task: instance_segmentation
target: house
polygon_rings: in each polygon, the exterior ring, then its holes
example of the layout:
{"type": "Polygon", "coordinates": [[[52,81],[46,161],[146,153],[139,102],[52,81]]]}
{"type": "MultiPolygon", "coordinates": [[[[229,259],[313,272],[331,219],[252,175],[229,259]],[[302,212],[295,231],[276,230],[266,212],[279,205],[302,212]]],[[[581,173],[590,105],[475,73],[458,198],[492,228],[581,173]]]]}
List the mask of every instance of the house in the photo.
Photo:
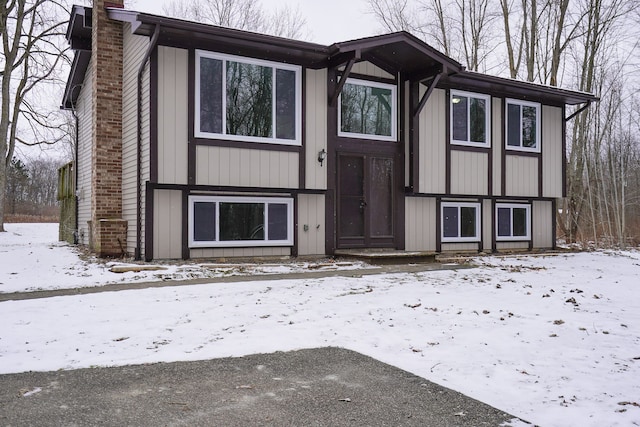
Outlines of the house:
{"type": "Polygon", "coordinates": [[[77,239],[102,256],[133,254],[141,260],[228,257],[330,255],[341,249],[386,248],[407,251],[493,251],[554,248],[556,200],[564,196],[567,106],[588,107],[594,95],[465,71],[462,65],[404,31],[325,46],[126,10],[121,1],[94,1],[93,7],[73,6],[66,36],[75,54],[62,105],[73,112],[78,122],[77,160],[77,239]]]}

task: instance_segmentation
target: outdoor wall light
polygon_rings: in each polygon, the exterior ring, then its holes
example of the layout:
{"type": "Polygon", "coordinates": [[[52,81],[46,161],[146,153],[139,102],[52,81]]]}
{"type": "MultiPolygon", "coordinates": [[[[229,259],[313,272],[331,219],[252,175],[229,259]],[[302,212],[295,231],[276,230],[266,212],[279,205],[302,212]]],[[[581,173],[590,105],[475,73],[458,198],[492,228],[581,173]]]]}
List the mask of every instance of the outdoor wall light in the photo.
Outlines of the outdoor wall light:
{"type": "Polygon", "coordinates": [[[323,162],[324,162],[327,156],[327,153],[325,149],[323,148],[322,150],[318,152],[318,157],[317,159],[321,166],[323,166],[323,162]]]}

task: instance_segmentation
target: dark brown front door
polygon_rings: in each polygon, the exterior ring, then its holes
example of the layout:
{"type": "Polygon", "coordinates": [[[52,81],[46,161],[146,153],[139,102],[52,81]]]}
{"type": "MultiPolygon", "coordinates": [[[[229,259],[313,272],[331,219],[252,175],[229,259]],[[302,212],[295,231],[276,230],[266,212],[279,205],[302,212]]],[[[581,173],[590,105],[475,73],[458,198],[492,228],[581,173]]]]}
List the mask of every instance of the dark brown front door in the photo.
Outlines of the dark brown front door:
{"type": "Polygon", "coordinates": [[[338,233],[337,248],[382,247],[394,247],[394,220],[393,216],[394,186],[394,161],[393,156],[338,153],[338,186],[337,227],[338,233]]]}

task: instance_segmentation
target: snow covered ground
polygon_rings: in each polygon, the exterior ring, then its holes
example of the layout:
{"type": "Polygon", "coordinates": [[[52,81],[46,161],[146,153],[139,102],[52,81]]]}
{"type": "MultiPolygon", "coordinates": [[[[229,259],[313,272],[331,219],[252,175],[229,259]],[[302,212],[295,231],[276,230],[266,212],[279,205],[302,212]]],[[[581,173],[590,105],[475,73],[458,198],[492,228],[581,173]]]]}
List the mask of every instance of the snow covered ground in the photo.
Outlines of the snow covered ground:
{"type": "MultiPolygon", "coordinates": [[[[0,373],[202,359],[325,346],[337,346],[355,350],[461,392],[541,426],[640,426],[640,251],[611,252],[605,251],[547,256],[477,257],[477,269],[302,280],[260,281],[146,289],[0,303],[0,373]]],[[[128,273],[124,276],[108,272],[108,265],[80,259],[73,248],[55,242],[57,230],[49,225],[8,224],[9,233],[0,234],[0,292],[57,287],[93,286],[111,281],[162,279],[157,272],[128,273]]],[[[202,274],[196,266],[175,266],[162,273],[172,275],[202,274]]]]}

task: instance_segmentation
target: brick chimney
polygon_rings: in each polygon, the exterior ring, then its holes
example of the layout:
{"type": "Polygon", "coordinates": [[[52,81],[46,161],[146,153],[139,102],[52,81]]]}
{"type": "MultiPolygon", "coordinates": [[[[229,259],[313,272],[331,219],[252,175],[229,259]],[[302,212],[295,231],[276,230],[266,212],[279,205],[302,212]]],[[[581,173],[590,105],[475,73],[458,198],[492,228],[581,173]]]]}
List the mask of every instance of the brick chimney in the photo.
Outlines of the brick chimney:
{"type": "Polygon", "coordinates": [[[92,29],[92,56],[93,66],[92,97],[93,101],[92,112],[92,191],[90,231],[90,248],[101,257],[122,256],[126,250],[127,222],[122,217],[122,98],[123,76],[123,30],[122,23],[109,20],[105,7],[124,7],[124,0],[93,0],[92,29]]]}

